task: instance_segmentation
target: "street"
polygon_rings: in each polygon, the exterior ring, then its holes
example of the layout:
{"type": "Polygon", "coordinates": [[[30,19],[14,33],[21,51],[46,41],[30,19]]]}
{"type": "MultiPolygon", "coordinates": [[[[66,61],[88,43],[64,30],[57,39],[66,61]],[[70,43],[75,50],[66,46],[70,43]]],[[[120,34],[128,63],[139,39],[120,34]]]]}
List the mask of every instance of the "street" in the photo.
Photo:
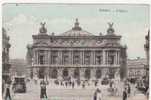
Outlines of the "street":
{"type": "MultiPolygon", "coordinates": [[[[82,87],[76,88],[73,89],[69,87],[69,88],[60,87],[56,86],[57,87],[48,85],[47,88],[47,92],[48,100],[93,100],[93,94],[96,88],[91,86],[87,87],[84,90],[82,87]]],[[[13,94],[13,100],[40,100],[40,88],[39,84],[36,85],[32,83],[33,84],[29,83],[27,85],[27,92],[25,93],[17,93],[13,94]]],[[[107,86],[102,86],[100,87],[103,94],[103,100],[122,100],[122,96],[109,96],[109,95],[107,91],[107,86]]],[[[138,92],[134,95],[136,96],[131,96],[126,100],[147,100],[146,96],[144,95],[139,92],[138,92]]]]}

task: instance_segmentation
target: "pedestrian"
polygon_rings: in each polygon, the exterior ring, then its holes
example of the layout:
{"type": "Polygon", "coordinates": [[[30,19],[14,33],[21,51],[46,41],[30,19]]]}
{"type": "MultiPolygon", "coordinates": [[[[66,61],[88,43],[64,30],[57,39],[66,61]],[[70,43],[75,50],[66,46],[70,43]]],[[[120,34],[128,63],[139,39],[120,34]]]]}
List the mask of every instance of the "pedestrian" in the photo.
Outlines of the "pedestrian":
{"type": "Polygon", "coordinates": [[[46,88],[46,84],[44,80],[42,80],[40,84],[41,88],[41,92],[40,97],[41,99],[46,98],[47,98],[46,88]]]}
{"type": "Polygon", "coordinates": [[[128,84],[127,90],[128,96],[130,96],[131,90],[130,84],[128,84]]]}
{"type": "Polygon", "coordinates": [[[66,89],[68,84],[66,80],[65,83],[66,89]]]}
{"type": "Polygon", "coordinates": [[[83,82],[82,87],[85,88],[85,82],[83,82]]]}
{"type": "Polygon", "coordinates": [[[96,91],[95,91],[93,96],[93,100],[97,100],[97,88],[96,91]]]}
{"type": "Polygon", "coordinates": [[[127,100],[127,89],[125,88],[123,92],[123,100],[127,100]]]}
{"type": "Polygon", "coordinates": [[[11,98],[10,91],[10,84],[6,84],[6,89],[5,100],[12,100],[11,98]],[[9,98],[10,99],[8,99],[8,98],[9,98]]]}
{"type": "Polygon", "coordinates": [[[2,80],[2,95],[3,95],[5,87],[5,82],[6,81],[2,80]]]}
{"type": "Polygon", "coordinates": [[[73,81],[72,83],[72,88],[74,88],[74,84],[75,85],[73,81]]]}
{"type": "Polygon", "coordinates": [[[97,99],[95,100],[103,100],[103,96],[101,90],[99,88],[97,91],[97,99]]]}
{"type": "Polygon", "coordinates": [[[95,81],[95,88],[97,86],[98,82],[99,81],[95,81]]]}
{"type": "Polygon", "coordinates": [[[148,90],[146,92],[147,100],[149,100],[149,87],[148,90]]]}

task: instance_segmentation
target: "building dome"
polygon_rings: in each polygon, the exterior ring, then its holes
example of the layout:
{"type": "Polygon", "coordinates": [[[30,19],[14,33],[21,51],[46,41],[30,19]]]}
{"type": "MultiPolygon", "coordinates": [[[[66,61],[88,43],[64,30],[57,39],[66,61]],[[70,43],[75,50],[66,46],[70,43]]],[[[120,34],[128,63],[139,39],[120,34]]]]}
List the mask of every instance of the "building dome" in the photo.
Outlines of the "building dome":
{"type": "Polygon", "coordinates": [[[79,25],[78,19],[77,18],[73,28],[72,29],[61,34],[59,35],[64,36],[92,36],[93,34],[88,32],[84,30],[82,30],[82,29],[79,25]]]}

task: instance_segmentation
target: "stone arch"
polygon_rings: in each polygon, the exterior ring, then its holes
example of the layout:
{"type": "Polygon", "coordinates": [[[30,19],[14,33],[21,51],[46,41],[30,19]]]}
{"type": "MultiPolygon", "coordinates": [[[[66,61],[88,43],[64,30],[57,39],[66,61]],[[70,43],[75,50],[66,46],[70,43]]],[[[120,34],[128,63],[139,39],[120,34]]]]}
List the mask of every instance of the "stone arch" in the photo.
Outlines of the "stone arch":
{"type": "Polygon", "coordinates": [[[78,69],[77,67],[74,71],[74,78],[78,78],[80,75],[79,67],[78,69]]]}
{"type": "Polygon", "coordinates": [[[99,78],[101,78],[102,74],[102,73],[101,69],[97,69],[96,72],[96,76],[97,80],[99,78]]]}
{"type": "Polygon", "coordinates": [[[63,71],[63,77],[68,77],[69,73],[67,68],[66,67],[63,71]]]}
{"type": "Polygon", "coordinates": [[[51,78],[57,78],[58,74],[58,72],[56,68],[54,68],[53,70],[52,68],[51,78]]]}
{"type": "Polygon", "coordinates": [[[109,77],[110,79],[114,78],[115,73],[115,69],[114,68],[110,68],[109,71],[109,77]]]}
{"type": "Polygon", "coordinates": [[[86,79],[90,79],[91,73],[90,67],[89,69],[88,67],[85,71],[85,77],[86,79]]]}
{"type": "Polygon", "coordinates": [[[39,72],[38,75],[40,79],[44,79],[45,75],[45,68],[39,68],[39,72]]]}

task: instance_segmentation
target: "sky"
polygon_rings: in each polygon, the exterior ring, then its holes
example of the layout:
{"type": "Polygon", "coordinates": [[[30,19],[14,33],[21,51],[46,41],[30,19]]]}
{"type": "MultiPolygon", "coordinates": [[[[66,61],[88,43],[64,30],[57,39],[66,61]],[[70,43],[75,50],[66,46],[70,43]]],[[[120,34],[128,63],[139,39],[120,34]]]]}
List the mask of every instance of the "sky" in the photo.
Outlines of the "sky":
{"type": "Polygon", "coordinates": [[[48,4],[44,3],[42,4],[3,4],[2,9],[2,25],[7,31],[7,33],[10,37],[11,48],[10,49],[10,57],[11,59],[20,58],[24,58],[26,57],[27,47],[26,49],[27,44],[32,44],[33,40],[32,39],[32,35],[34,34],[38,34],[38,33],[40,26],[40,22],[46,22],[46,24],[47,30],[49,35],[53,32],[56,34],[60,34],[69,30],[73,27],[76,18],[80,19],[79,20],[80,26],[85,30],[95,35],[99,35],[100,32],[105,35],[108,27],[108,22],[113,22],[114,24],[113,26],[115,30],[115,34],[120,35],[122,36],[121,40],[121,44],[123,45],[127,45],[127,50],[128,58],[133,59],[138,57],[145,58],[144,43],[145,45],[145,34],[146,36],[149,29],[149,6],[147,5],[139,5],[133,4],[129,5],[109,4],[97,4],[93,5],[89,4],[48,4]]]}

